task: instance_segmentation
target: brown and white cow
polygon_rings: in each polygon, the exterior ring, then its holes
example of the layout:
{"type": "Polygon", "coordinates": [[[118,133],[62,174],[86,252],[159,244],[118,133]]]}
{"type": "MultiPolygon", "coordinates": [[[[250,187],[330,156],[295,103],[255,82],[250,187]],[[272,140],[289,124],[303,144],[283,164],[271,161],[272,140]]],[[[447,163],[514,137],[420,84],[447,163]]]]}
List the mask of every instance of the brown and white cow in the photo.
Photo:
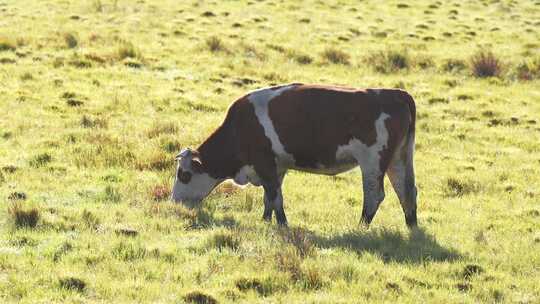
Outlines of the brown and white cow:
{"type": "Polygon", "coordinates": [[[195,150],[185,149],[176,157],[178,164],[172,195],[174,201],[192,202],[199,203],[219,184],[229,178],[240,184],[250,183],[264,188],[264,208],[263,219],[270,221],[274,210],[278,224],[287,225],[287,220],[283,207],[282,182],[288,169],[330,175],[335,175],[359,166],[362,172],[364,200],[361,221],[366,224],[370,223],[384,197],[383,180],[386,172],[399,198],[408,227],[417,225],[416,206],[416,191],[413,164],[415,133],[415,104],[412,97],[405,91],[386,89],[357,89],[319,85],[309,85],[295,83],[261,89],[251,92],[234,102],[230,107],[222,125],[195,150]]]}

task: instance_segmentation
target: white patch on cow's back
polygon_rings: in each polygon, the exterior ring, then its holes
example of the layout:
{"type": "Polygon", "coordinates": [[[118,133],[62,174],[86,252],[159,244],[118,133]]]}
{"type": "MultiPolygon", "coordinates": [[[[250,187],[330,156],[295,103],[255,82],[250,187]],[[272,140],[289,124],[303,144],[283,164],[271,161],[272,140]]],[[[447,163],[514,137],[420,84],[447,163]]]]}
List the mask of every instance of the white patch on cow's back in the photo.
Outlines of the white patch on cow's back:
{"type": "Polygon", "coordinates": [[[234,178],[234,182],[239,185],[245,185],[248,183],[250,183],[256,186],[257,186],[261,185],[261,181],[259,177],[255,171],[253,166],[247,165],[242,167],[241,167],[237,174],[236,174],[234,178]]]}
{"type": "Polygon", "coordinates": [[[385,125],[385,120],[390,117],[388,114],[383,112],[377,119],[375,122],[376,136],[376,140],[374,144],[370,146],[368,146],[358,139],[353,137],[348,144],[339,146],[336,152],[336,160],[347,160],[353,157],[359,163],[362,170],[366,169],[370,170],[377,170],[379,167],[380,156],[379,152],[383,150],[388,144],[389,133],[385,125]]]}
{"type": "Polygon", "coordinates": [[[255,109],[255,113],[260,123],[264,130],[265,136],[270,140],[273,151],[278,159],[283,160],[287,162],[294,163],[294,157],[290,154],[286,152],[284,147],[280,140],[269,115],[269,105],[270,101],[284,92],[297,86],[297,84],[291,84],[276,89],[266,88],[251,92],[247,97],[253,105],[255,109]]]}

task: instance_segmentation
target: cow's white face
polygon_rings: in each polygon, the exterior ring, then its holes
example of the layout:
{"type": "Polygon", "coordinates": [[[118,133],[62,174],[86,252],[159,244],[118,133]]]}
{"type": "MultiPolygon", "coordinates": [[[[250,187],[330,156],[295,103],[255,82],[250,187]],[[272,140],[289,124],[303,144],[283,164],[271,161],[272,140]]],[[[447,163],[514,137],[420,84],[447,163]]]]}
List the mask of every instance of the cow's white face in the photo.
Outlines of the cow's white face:
{"type": "Polygon", "coordinates": [[[199,204],[212,190],[221,180],[213,178],[203,170],[203,166],[200,161],[195,152],[188,149],[185,149],[176,156],[177,166],[174,184],[172,191],[172,200],[176,202],[180,202],[191,207],[199,204]]]}

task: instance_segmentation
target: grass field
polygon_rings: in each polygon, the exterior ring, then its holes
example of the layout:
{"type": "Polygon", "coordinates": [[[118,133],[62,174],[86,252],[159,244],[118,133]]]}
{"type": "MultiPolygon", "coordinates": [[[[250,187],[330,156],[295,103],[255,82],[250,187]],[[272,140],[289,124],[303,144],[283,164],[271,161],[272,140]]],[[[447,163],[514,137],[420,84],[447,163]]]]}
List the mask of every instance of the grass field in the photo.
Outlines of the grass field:
{"type": "Polygon", "coordinates": [[[540,1],[327,1],[252,0],[248,1],[0,0],[0,249],[0,303],[222,303],[233,302],[254,303],[540,303],[540,1]],[[212,193],[201,209],[191,210],[167,201],[174,173],[174,155],[183,147],[197,147],[221,122],[230,103],[252,89],[287,82],[323,83],[360,87],[400,87],[411,93],[417,101],[416,179],[419,190],[419,230],[408,231],[396,196],[386,181],[386,199],[369,229],[359,226],[362,192],[358,169],[334,178],[294,172],[286,178],[284,192],[289,230],[262,222],[262,189],[225,184],[212,193]]]}

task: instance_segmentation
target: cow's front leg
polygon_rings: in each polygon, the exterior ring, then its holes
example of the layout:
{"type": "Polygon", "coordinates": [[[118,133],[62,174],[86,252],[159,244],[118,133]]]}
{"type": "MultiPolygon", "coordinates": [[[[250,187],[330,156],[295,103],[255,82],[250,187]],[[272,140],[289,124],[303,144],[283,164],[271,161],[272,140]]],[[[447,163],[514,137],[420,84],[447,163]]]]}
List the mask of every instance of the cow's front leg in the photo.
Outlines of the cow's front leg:
{"type": "Polygon", "coordinates": [[[284,211],[283,204],[283,197],[281,187],[281,185],[271,184],[263,185],[265,194],[265,215],[267,210],[267,202],[268,200],[268,205],[270,209],[270,219],[271,217],[272,208],[275,212],[277,223],[282,226],[287,226],[287,219],[284,211]]]}
{"type": "Polygon", "coordinates": [[[384,199],[385,195],[384,190],[383,177],[385,176],[378,171],[380,170],[363,170],[362,175],[364,196],[363,207],[361,218],[361,223],[365,225],[369,225],[374,217],[378,209],[380,204],[384,199]]]}
{"type": "Polygon", "coordinates": [[[264,209],[263,216],[263,220],[270,222],[272,218],[273,209],[273,205],[272,201],[269,200],[268,197],[266,189],[265,188],[264,199],[263,197],[264,203],[264,209]]]}

